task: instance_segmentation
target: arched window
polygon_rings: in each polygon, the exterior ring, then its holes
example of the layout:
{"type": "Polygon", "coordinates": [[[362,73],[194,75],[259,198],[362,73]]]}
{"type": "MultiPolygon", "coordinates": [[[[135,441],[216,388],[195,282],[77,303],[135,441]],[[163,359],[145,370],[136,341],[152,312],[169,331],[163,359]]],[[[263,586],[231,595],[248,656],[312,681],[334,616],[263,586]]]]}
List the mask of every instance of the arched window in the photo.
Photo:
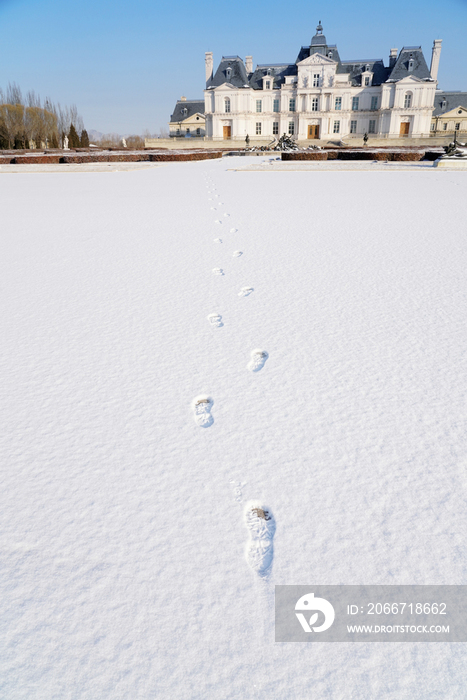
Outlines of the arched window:
{"type": "Polygon", "coordinates": [[[230,113],[231,111],[231,102],[229,97],[226,97],[224,100],[224,110],[226,113],[230,113]]]}
{"type": "Polygon", "coordinates": [[[408,92],[405,94],[404,101],[404,108],[410,108],[412,105],[412,93],[408,92]]]}
{"type": "Polygon", "coordinates": [[[229,80],[230,80],[231,76],[231,69],[230,67],[226,69],[226,79],[229,80]]]}

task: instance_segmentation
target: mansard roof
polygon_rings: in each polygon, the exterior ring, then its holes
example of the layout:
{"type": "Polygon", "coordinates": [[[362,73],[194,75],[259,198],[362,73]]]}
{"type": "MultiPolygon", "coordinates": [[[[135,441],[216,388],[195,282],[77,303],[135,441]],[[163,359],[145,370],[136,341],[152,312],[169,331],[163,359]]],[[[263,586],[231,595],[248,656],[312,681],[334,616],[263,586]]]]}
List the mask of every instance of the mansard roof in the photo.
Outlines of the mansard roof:
{"type": "Polygon", "coordinates": [[[234,87],[243,87],[248,86],[248,77],[245,66],[242,59],[237,56],[223,56],[215,74],[207,87],[218,87],[224,83],[228,83],[234,87]],[[227,69],[230,69],[230,77],[228,77],[227,69]]]}
{"type": "Polygon", "coordinates": [[[319,45],[302,46],[296,59],[296,63],[300,62],[311,55],[315,53],[320,53],[328,57],[340,64],[340,58],[338,50],[336,45],[321,44],[319,45]]]}
{"type": "Polygon", "coordinates": [[[357,86],[362,84],[362,73],[369,65],[369,71],[373,73],[372,85],[380,85],[387,80],[390,70],[391,69],[385,67],[382,59],[369,59],[365,60],[361,60],[343,61],[337,68],[336,73],[343,74],[349,74],[350,82],[352,86],[357,86]]]}
{"type": "Polygon", "coordinates": [[[462,107],[467,108],[467,92],[453,92],[437,91],[435,95],[433,116],[438,116],[450,111],[458,107],[462,107]],[[443,107],[444,102],[447,104],[443,107]]]}
{"type": "Polygon", "coordinates": [[[243,60],[237,56],[223,56],[209,87],[217,87],[225,83],[229,84],[233,87],[249,87],[260,91],[263,87],[263,78],[269,69],[274,81],[274,87],[280,87],[285,81],[286,76],[297,75],[297,64],[315,54],[321,54],[325,57],[330,58],[337,63],[336,73],[349,75],[350,85],[355,86],[362,85],[362,74],[368,64],[369,70],[373,74],[372,85],[378,86],[387,81],[396,82],[404,78],[411,76],[419,80],[433,81],[420,46],[410,46],[402,48],[393,67],[385,67],[382,59],[349,60],[341,61],[337,46],[327,44],[320,21],[317,32],[311,41],[310,46],[302,46],[294,64],[268,64],[258,65],[252,74],[247,75],[243,60]],[[412,69],[409,71],[409,60],[413,61],[412,69]],[[230,68],[230,78],[227,77],[227,68],[230,68]]]}
{"type": "Polygon", "coordinates": [[[177,100],[174,111],[170,118],[170,122],[181,122],[188,118],[198,113],[204,115],[205,111],[205,101],[200,99],[201,100],[177,100]]]}
{"type": "Polygon", "coordinates": [[[249,80],[249,86],[254,89],[263,89],[263,78],[268,75],[268,71],[274,86],[279,88],[285,81],[286,76],[299,74],[296,64],[264,64],[262,65],[258,65],[249,80]]]}
{"type": "Polygon", "coordinates": [[[412,47],[403,47],[392,70],[388,76],[388,80],[392,81],[397,81],[402,79],[411,75],[421,80],[426,79],[431,79],[431,75],[425,60],[421,47],[414,46],[412,47]],[[413,61],[413,69],[409,71],[409,62],[411,58],[413,61]]]}

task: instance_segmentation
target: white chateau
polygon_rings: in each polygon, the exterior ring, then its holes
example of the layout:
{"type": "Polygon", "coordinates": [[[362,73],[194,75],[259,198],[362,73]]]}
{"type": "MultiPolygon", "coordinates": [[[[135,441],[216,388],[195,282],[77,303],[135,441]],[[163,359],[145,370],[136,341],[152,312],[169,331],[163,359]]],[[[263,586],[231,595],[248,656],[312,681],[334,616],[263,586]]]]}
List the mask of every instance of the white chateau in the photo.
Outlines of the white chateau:
{"type": "Polygon", "coordinates": [[[361,137],[365,134],[380,138],[397,138],[404,136],[416,138],[429,136],[437,84],[437,78],[442,40],[434,40],[429,70],[420,45],[390,50],[388,66],[380,59],[341,60],[336,45],[328,45],[320,22],[310,45],[301,48],[294,64],[258,64],[254,70],[252,57],[224,56],[215,72],[213,70],[213,53],[206,52],[206,83],[204,109],[206,138],[215,140],[230,139],[244,141],[248,133],[251,140],[269,141],[285,133],[299,140],[329,138],[361,137]]]}

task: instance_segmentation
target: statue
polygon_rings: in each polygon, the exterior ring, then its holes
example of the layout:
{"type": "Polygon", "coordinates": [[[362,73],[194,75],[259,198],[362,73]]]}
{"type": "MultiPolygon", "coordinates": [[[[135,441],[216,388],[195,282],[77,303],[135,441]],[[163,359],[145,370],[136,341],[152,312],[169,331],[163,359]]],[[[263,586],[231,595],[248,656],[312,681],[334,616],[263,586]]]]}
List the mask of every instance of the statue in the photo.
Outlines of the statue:
{"type": "Polygon", "coordinates": [[[69,141],[67,136],[65,134],[63,142],[63,146],[64,150],[69,150],[68,145],[69,141]]]}
{"type": "Polygon", "coordinates": [[[456,139],[455,141],[450,143],[448,146],[444,147],[445,153],[441,158],[453,158],[451,157],[460,158],[467,158],[467,151],[466,144],[459,143],[456,139]]]}
{"type": "Polygon", "coordinates": [[[444,147],[445,153],[442,158],[452,157],[461,158],[467,158],[467,144],[458,142],[457,137],[457,129],[454,135],[454,141],[448,144],[448,146],[444,147]]]}
{"type": "Polygon", "coordinates": [[[123,148],[127,148],[126,138],[122,138],[121,143],[122,141],[122,146],[123,148]]]}
{"type": "Polygon", "coordinates": [[[281,151],[299,150],[298,146],[293,138],[285,133],[279,138],[276,146],[274,146],[274,150],[281,151]]]}
{"type": "Polygon", "coordinates": [[[249,147],[250,139],[248,134],[247,134],[245,139],[246,147],[247,148],[249,147]]]}
{"type": "Polygon", "coordinates": [[[369,138],[367,133],[366,131],[363,137],[364,146],[366,146],[368,141],[368,137],[369,138]]]}

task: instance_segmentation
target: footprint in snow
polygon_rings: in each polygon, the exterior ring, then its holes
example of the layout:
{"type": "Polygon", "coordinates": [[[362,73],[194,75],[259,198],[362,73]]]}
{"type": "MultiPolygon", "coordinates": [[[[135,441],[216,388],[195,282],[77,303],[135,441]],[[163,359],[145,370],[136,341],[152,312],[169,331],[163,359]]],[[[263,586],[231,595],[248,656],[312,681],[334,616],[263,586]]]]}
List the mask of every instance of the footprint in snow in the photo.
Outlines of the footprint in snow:
{"type": "Polygon", "coordinates": [[[211,326],[216,327],[223,327],[222,316],[214,313],[215,314],[211,314],[207,317],[209,322],[211,326]]]}
{"type": "Polygon", "coordinates": [[[226,217],[230,217],[230,214],[226,213],[224,213],[225,218],[226,217]]]}
{"type": "Polygon", "coordinates": [[[221,238],[217,238],[212,240],[215,242],[217,242],[222,243],[222,239],[221,238]]]}
{"type": "Polygon", "coordinates": [[[250,501],[247,505],[244,512],[245,525],[249,531],[249,541],[247,542],[245,551],[246,559],[250,567],[261,577],[267,576],[273,562],[273,539],[276,528],[275,520],[269,508],[256,501],[250,501]]]}
{"type": "Polygon", "coordinates": [[[236,250],[238,251],[234,251],[233,256],[236,257],[240,257],[243,253],[242,251],[236,250]]]}
{"type": "Polygon", "coordinates": [[[214,223],[218,224],[222,224],[222,220],[215,220],[214,223]]]}
{"type": "Polygon", "coordinates": [[[224,276],[224,272],[223,269],[219,268],[214,268],[212,271],[214,275],[224,276]]]}
{"type": "Polygon", "coordinates": [[[230,229],[230,233],[234,233],[238,231],[239,230],[235,228],[231,228],[233,229],[230,229]]]}
{"type": "Polygon", "coordinates": [[[193,400],[192,405],[195,423],[200,427],[206,428],[211,426],[214,421],[211,411],[214,402],[212,398],[206,395],[200,395],[193,400]]]}
{"type": "Polygon", "coordinates": [[[251,357],[250,361],[247,366],[247,369],[253,372],[257,372],[261,370],[269,356],[267,352],[260,349],[256,349],[251,352],[251,357]]]}
{"type": "Polygon", "coordinates": [[[218,210],[217,209],[216,207],[211,207],[210,209],[214,211],[218,210]]]}
{"type": "Polygon", "coordinates": [[[238,296],[242,296],[245,297],[250,295],[254,290],[254,288],[248,287],[243,287],[238,295],[238,296]]]}

